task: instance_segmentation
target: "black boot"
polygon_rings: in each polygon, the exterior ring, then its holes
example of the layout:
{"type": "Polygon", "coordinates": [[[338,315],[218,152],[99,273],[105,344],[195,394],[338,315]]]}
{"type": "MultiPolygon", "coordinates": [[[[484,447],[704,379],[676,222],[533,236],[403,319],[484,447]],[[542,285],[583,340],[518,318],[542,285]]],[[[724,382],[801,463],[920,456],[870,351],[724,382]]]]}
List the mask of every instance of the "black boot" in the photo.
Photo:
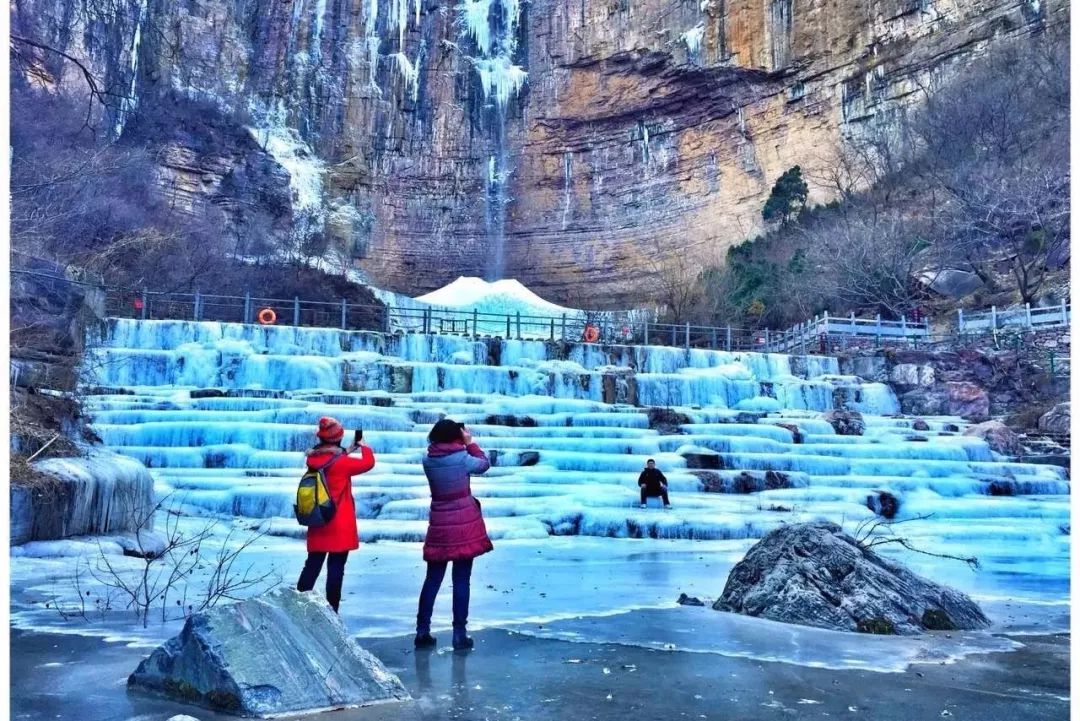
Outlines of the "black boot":
{"type": "Polygon", "coordinates": [[[466,633],[464,629],[459,630],[455,628],[453,636],[453,646],[454,650],[471,650],[474,646],[474,640],[466,635],[466,633]]]}
{"type": "Polygon", "coordinates": [[[429,633],[418,633],[414,639],[414,647],[417,649],[433,649],[437,644],[436,639],[429,633]]]}

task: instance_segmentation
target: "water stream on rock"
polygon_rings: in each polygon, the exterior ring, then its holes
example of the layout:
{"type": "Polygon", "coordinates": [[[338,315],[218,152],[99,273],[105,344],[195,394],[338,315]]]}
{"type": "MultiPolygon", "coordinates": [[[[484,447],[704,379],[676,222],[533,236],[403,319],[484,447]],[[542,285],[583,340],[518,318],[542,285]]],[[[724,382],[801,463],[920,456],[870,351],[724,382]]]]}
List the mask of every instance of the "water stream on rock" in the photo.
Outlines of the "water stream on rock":
{"type": "Polygon", "coordinates": [[[512,172],[506,135],[509,105],[525,85],[528,76],[523,67],[515,63],[522,6],[518,0],[465,0],[458,11],[461,38],[476,51],[469,59],[478,74],[484,102],[484,114],[490,126],[493,148],[488,163],[485,203],[485,227],[491,255],[486,271],[487,280],[498,280],[504,277],[506,216],[511,199],[508,192],[509,179],[512,172]]]}

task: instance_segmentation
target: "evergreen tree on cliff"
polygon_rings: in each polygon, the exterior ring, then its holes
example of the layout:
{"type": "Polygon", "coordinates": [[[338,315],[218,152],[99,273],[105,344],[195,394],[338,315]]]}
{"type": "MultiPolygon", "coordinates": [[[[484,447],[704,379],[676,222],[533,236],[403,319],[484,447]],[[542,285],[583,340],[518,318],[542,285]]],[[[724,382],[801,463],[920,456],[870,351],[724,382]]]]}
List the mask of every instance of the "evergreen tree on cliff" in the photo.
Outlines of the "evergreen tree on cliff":
{"type": "Polygon", "coordinates": [[[775,184],[764,206],[762,213],[764,220],[768,222],[780,221],[782,225],[786,225],[792,218],[797,217],[804,208],[806,204],[808,193],[808,187],[802,176],[800,166],[794,166],[782,174],[775,184]]]}

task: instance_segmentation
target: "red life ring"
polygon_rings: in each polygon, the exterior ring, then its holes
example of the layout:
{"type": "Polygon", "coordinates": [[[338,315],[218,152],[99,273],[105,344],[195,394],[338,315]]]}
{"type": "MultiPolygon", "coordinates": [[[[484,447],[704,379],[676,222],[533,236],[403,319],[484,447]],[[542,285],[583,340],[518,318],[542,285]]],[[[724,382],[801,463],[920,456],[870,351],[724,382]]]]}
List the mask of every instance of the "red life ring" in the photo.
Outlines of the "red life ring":
{"type": "Polygon", "coordinates": [[[585,330],[583,336],[584,341],[590,343],[594,343],[598,341],[600,335],[597,327],[590,324],[585,326],[585,330]]]}
{"type": "Polygon", "coordinates": [[[277,319],[276,313],[271,307],[261,308],[257,315],[258,322],[263,325],[271,325],[275,323],[277,319]]]}

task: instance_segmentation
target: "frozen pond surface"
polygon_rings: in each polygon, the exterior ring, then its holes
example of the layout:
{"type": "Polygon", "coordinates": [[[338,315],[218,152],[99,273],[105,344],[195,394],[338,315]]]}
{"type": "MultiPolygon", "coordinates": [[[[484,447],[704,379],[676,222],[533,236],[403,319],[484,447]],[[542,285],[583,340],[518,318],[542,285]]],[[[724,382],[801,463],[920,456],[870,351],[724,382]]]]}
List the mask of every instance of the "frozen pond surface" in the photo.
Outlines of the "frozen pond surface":
{"type": "MultiPolygon", "coordinates": [[[[412,652],[408,637],[364,642],[405,683],[414,701],[333,713],[335,721],[495,720],[562,721],[569,719],[624,721],[628,718],[768,720],[787,717],[815,719],[854,718],[894,721],[964,717],[981,721],[1056,721],[1069,716],[1068,643],[1063,637],[1034,637],[1016,652],[972,656],[955,664],[919,664],[902,673],[877,673],[859,670],[842,671],[620,645],[571,643],[488,629],[475,634],[478,648],[469,654],[412,652]]],[[[23,721],[53,721],[56,717],[93,721],[158,721],[183,712],[207,721],[227,719],[212,712],[123,691],[126,676],[141,658],[141,650],[85,638],[70,638],[14,632],[13,648],[22,668],[12,681],[13,718],[23,721]]],[[[326,714],[299,718],[326,720],[326,714]]]]}
{"type": "MultiPolygon", "coordinates": [[[[729,570],[751,543],[747,541],[707,541],[555,537],[540,541],[502,541],[494,552],[478,560],[474,569],[470,629],[505,628],[525,635],[584,643],[612,643],[664,650],[679,650],[835,669],[854,668],[881,671],[902,671],[909,663],[949,661],[974,652],[1012,650],[1017,644],[989,633],[941,634],[919,638],[868,637],[776,623],[699,608],[678,607],[674,602],[681,592],[710,601],[719,595],[729,570]]],[[[74,570],[82,565],[81,588],[95,599],[105,592],[88,576],[86,556],[36,558],[18,555],[12,558],[13,626],[21,629],[92,635],[145,647],[154,646],[179,631],[183,619],[170,607],[171,620],[163,624],[156,613],[145,631],[120,611],[96,615],[92,602],[88,618],[65,619],[43,602],[57,597],[72,605],[74,570]]],[[[341,613],[350,630],[363,639],[405,636],[414,630],[416,598],[424,573],[418,545],[398,542],[367,543],[349,557],[341,613]]],[[[994,633],[1062,632],[1068,629],[1067,587],[1047,577],[1032,576],[1017,584],[1014,575],[972,570],[957,561],[947,582],[976,596],[995,623],[994,633]]],[[[293,585],[306,553],[300,540],[265,536],[249,550],[246,559],[260,570],[274,570],[284,583],[293,585]]],[[[92,552],[72,541],[16,547],[15,553],[92,552]]],[[[434,630],[449,636],[450,595],[448,586],[437,600],[434,630]]],[[[135,573],[142,563],[137,559],[114,555],[111,563],[135,573]]],[[[223,526],[207,546],[222,542],[226,530],[223,526]]],[[[192,530],[203,525],[198,518],[183,521],[192,530]]],[[[198,588],[202,577],[197,575],[191,585],[198,588]]]]}
{"type": "MultiPolygon", "coordinates": [[[[966,424],[958,418],[926,418],[930,431],[915,432],[889,387],[840,375],[836,359],[654,347],[636,348],[414,335],[396,337],[330,330],[161,321],[112,321],[85,369],[93,427],[108,447],[150,465],[159,495],[180,510],[180,527],[191,533],[211,518],[220,522],[206,549],[262,532],[243,562],[292,586],[303,562],[303,531],[291,517],[295,483],[318,416],[335,415],[349,429],[361,425],[378,458],[375,470],[357,480],[355,495],[363,546],[349,558],[341,614],[361,639],[399,639],[413,630],[422,567],[419,544],[426,526],[428,491],[419,463],[430,424],[445,414],[469,423],[483,449],[499,453],[492,472],[473,481],[497,549],[475,564],[470,629],[511,630],[518,639],[681,651],[811,668],[889,671],[1017,646],[993,635],[1063,631],[1068,625],[1069,481],[1061,468],[1015,463],[997,456],[983,442],[957,434],[966,424]],[[720,595],[729,569],[757,539],[779,524],[827,518],[851,531],[874,517],[866,498],[883,490],[899,498],[902,534],[922,549],[980,558],[981,568],[882,547],[923,575],[972,593],[995,623],[994,632],[914,639],[880,639],[803,629],[674,605],[680,592],[710,601],[720,595]],[[670,481],[674,510],[638,509],[636,477],[647,458],[655,458],[670,481]],[[867,431],[861,436],[839,436],[820,415],[838,404],[864,412],[867,431]],[[661,434],[645,405],[675,409],[661,434]]],[[[12,559],[13,627],[81,634],[152,646],[179,630],[184,604],[156,613],[145,631],[121,611],[64,620],[55,603],[71,614],[75,580],[97,600],[108,596],[89,571],[104,551],[123,575],[136,573],[142,561],[124,556],[118,543],[73,540],[16,547],[12,559]]],[[[436,629],[447,635],[449,587],[436,608],[436,629]]]]}

